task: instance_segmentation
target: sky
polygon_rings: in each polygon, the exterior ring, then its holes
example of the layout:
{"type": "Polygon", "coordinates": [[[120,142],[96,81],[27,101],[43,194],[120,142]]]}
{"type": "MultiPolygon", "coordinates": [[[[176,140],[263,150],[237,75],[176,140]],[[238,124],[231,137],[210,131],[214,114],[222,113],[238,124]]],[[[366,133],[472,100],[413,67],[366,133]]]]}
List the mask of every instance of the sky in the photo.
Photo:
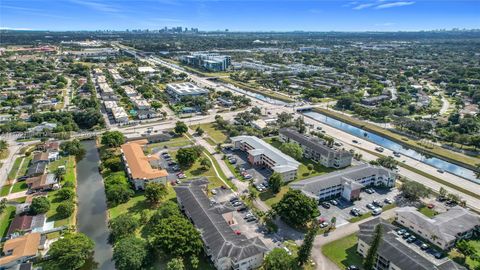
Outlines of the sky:
{"type": "Polygon", "coordinates": [[[306,1],[301,0],[0,0],[0,29],[35,30],[52,30],[56,31],[73,30],[114,30],[137,29],[156,29],[177,26],[198,28],[202,30],[258,31],[412,31],[460,28],[473,29],[480,29],[480,0],[459,1],[449,0],[313,0],[306,1]]]}

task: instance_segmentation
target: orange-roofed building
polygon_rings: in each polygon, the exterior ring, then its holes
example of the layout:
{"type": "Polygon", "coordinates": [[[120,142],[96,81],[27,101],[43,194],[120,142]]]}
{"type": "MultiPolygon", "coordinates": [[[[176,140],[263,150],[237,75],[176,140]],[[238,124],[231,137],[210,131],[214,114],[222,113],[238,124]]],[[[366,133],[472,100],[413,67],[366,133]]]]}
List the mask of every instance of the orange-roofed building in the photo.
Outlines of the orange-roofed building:
{"type": "Polygon", "coordinates": [[[3,247],[3,254],[0,258],[0,269],[6,268],[6,269],[16,265],[18,265],[34,258],[37,256],[39,247],[41,240],[41,233],[31,233],[26,235],[16,238],[11,239],[6,241],[3,247]]]}
{"type": "Polygon", "coordinates": [[[134,185],[137,190],[141,189],[145,189],[146,184],[150,182],[154,182],[159,183],[166,184],[168,173],[165,169],[160,169],[152,168],[150,162],[154,160],[158,160],[158,156],[145,156],[143,147],[148,143],[148,140],[144,140],[140,140],[128,142],[121,146],[122,156],[125,164],[125,168],[127,172],[129,179],[134,185]]]}

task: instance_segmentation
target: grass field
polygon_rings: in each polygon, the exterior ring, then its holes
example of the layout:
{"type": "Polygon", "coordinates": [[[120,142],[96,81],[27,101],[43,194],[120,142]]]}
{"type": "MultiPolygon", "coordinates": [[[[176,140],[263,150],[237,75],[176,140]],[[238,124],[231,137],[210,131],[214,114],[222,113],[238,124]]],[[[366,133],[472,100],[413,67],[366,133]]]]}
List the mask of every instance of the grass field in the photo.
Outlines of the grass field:
{"type": "Polygon", "coordinates": [[[5,235],[9,227],[10,223],[14,217],[15,215],[15,207],[13,206],[7,206],[6,208],[0,216],[0,238],[3,238],[5,235]]]}
{"type": "Polygon", "coordinates": [[[205,132],[212,140],[215,143],[212,145],[216,145],[219,143],[224,143],[227,138],[227,135],[220,130],[216,129],[215,124],[216,123],[208,123],[204,124],[196,125],[191,126],[191,129],[194,130],[198,127],[201,127],[205,132]]]}
{"type": "Polygon", "coordinates": [[[421,146],[419,142],[415,140],[411,140],[404,136],[402,136],[386,129],[384,129],[375,125],[356,119],[350,117],[333,111],[320,108],[315,108],[315,111],[327,115],[331,117],[345,122],[352,125],[380,135],[421,152],[441,158],[452,162],[461,165],[474,169],[476,164],[480,163],[480,158],[471,157],[445,149],[439,146],[434,145],[428,148],[421,146]]]}
{"type": "Polygon", "coordinates": [[[10,193],[9,192],[11,185],[5,185],[1,187],[0,192],[0,196],[6,196],[10,193]]]}
{"type": "Polygon", "coordinates": [[[429,209],[428,207],[424,206],[420,208],[419,207],[418,211],[426,216],[431,218],[438,214],[438,212],[433,209],[429,209]]]}
{"type": "Polygon", "coordinates": [[[18,172],[18,176],[24,176],[27,172],[28,168],[33,157],[34,156],[30,155],[26,157],[25,157],[23,162],[18,172]]]}
{"type": "MultiPolygon", "coordinates": [[[[468,269],[478,269],[479,266],[480,268],[480,261],[476,261],[471,259],[471,256],[465,258],[464,255],[454,248],[449,253],[449,257],[455,261],[460,264],[468,267],[468,269]]],[[[473,245],[474,249],[476,252],[475,256],[480,256],[480,239],[473,239],[471,240],[467,240],[469,243],[473,245]]]]}
{"type": "Polygon", "coordinates": [[[185,137],[184,136],[180,137],[172,138],[172,139],[168,141],[155,143],[149,144],[147,146],[146,152],[149,153],[151,153],[153,148],[164,148],[168,149],[170,147],[182,147],[192,145],[191,141],[190,141],[185,137]]]}
{"type": "Polygon", "coordinates": [[[8,175],[8,180],[11,180],[16,178],[18,170],[19,170],[23,157],[18,157],[14,162],[14,163],[8,175]]]}
{"type": "Polygon", "coordinates": [[[28,189],[28,186],[25,181],[20,181],[22,182],[16,182],[13,186],[12,191],[11,189],[11,193],[15,193],[23,191],[28,189]]]}
{"type": "Polygon", "coordinates": [[[273,194],[271,191],[271,189],[269,189],[266,191],[259,194],[260,201],[261,200],[265,202],[265,204],[266,204],[271,207],[275,204],[279,202],[283,197],[290,189],[288,186],[283,186],[277,194],[273,194]]]}
{"type": "Polygon", "coordinates": [[[322,253],[342,269],[346,269],[349,265],[355,265],[361,268],[363,259],[356,251],[357,247],[357,241],[358,239],[355,233],[345,237],[332,242],[325,245],[322,249],[322,253]]]}

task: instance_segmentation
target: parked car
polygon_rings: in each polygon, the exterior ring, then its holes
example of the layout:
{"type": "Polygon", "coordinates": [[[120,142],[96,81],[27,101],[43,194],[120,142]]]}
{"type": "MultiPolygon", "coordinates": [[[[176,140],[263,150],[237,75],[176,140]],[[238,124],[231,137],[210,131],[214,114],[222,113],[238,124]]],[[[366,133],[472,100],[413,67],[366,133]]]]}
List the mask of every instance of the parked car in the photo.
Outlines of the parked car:
{"type": "Polygon", "coordinates": [[[375,206],[372,204],[370,203],[366,205],[367,208],[371,210],[375,209],[375,206]]]}
{"type": "Polygon", "coordinates": [[[365,190],[366,193],[371,194],[375,193],[375,190],[371,188],[369,188],[365,190]]]}
{"type": "Polygon", "coordinates": [[[236,201],[239,201],[239,198],[238,197],[234,197],[229,200],[231,203],[232,203],[236,201]]]}
{"type": "Polygon", "coordinates": [[[172,165],[172,170],[176,172],[180,171],[180,167],[178,165],[174,165],[173,167],[172,165]]]}
{"type": "Polygon", "coordinates": [[[385,198],[384,201],[386,204],[392,204],[393,202],[393,200],[388,198],[385,198]]]}
{"type": "Polygon", "coordinates": [[[376,208],[372,210],[372,215],[376,216],[377,215],[381,214],[382,213],[382,209],[380,208],[376,208]]]}
{"type": "Polygon", "coordinates": [[[329,226],[329,223],[325,221],[326,222],[322,222],[319,226],[320,228],[324,228],[329,226]]]}
{"type": "Polygon", "coordinates": [[[398,231],[397,229],[397,234],[400,235],[402,235],[407,232],[405,229],[399,229],[398,231]]]}
{"type": "Polygon", "coordinates": [[[406,240],[408,244],[409,243],[413,243],[416,239],[416,237],[412,235],[413,236],[411,236],[406,240]]]}
{"type": "Polygon", "coordinates": [[[210,192],[214,195],[218,194],[216,193],[218,192],[214,189],[213,188],[210,192]]]}
{"type": "Polygon", "coordinates": [[[429,244],[428,246],[427,244],[422,242],[420,245],[421,250],[426,250],[429,248],[429,244]]]}
{"type": "Polygon", "coordinates": [[[243,212],[248,210],[249,209],[245,206],[243,206],[239,208],[238,207],[237,212],[243,212]]]}
{"type": "Polygon", "coordinates": [[[245,173],[244,178],[248,180],[248,179],[252,179],[254,177],[250,174],[246,174],[245,173]]]}
{"type": "Polygon", "coordinates": [[[322,202],[321,204],[324,208],[329,209],[330,208],[330,204],[327,202],[322,202]]]}
{"type": "Polygon", "coordinates": [[[373,206],[374,205],[378,207],[383,207],[383,205],[380,201],[376,200],[373,200],[372,204],[373,202],[373,206]]]}
{"type": "Polygon", "coordinates": [[[379,152],[383,152],[384,150],[384,148],[382,147],[375,147],[375,150],[379,152]]]}
{"type": "Polygon", "coordinates": [[[330,203],[331,204],[336,206],[337,204],[338,206],[338,201],[334,199],[333,199],[329,201],[330,203]]]}
{"type": "Polygon", "coordinates": [[[358,141],[354,139],[354,140],[351,141],[354,143],[358,143],[358,141]]]}
{"type": "Polygon", "coordinates": [[[445,171],[443,169],[439,169],[436,171],[443,174],[445,171]]]}
{"type": "Polygon", "coordinates": [[[402,236],[402,238],[406,239],[410,237],[412,235],[408,232],[405,232],[402,236]]]}

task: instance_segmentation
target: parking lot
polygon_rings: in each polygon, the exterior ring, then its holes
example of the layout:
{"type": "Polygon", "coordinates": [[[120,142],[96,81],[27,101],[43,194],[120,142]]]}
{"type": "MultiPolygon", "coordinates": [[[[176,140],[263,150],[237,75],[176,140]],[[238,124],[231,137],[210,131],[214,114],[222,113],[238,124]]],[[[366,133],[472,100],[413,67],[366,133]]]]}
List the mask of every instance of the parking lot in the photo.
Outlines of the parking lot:
{"type": "Polygon", "coordinates": [[[371,211],[366,205],[371,203],[375,200],[380,202],[386,206],[385,199],[390,199],[395,202],[398,197],[399,192],[397,189],[393,189],[373,188],[375,192],[369,195],[366,191],[362,191],[360,197],[362,198],[358,201],[350,202],[340,197],[336,198],[336,200],[338,203],[336,206],[331,204],[329,210],[321,205],[318,206],[321,214],[320,218],[321,218],[329,222],[333,218],[331,217],[336,217],[336,226],[338,227],[347,224],[351,218],[355,217],[350,213],[353,208],[359,209],[361,213],[367,213],[371,211]]]}
{"type": "MultiPolygon", "coordinates": [[[[238,150],[234,150],[224,149],[223,151],[228,158],[233,158],[233,160],[237,160],[232,164],[236,167],[245,169],[245,172],[252,176],[253,182],[255,184],[262,183],[268,179],[272,173],[270,170],[265,167],[255,166],[251,165],[248,161],[247,156],[248,158],[248,153],[238,150]]],[[[228,159],[226,162],[230,162],[228,159]]]]}

